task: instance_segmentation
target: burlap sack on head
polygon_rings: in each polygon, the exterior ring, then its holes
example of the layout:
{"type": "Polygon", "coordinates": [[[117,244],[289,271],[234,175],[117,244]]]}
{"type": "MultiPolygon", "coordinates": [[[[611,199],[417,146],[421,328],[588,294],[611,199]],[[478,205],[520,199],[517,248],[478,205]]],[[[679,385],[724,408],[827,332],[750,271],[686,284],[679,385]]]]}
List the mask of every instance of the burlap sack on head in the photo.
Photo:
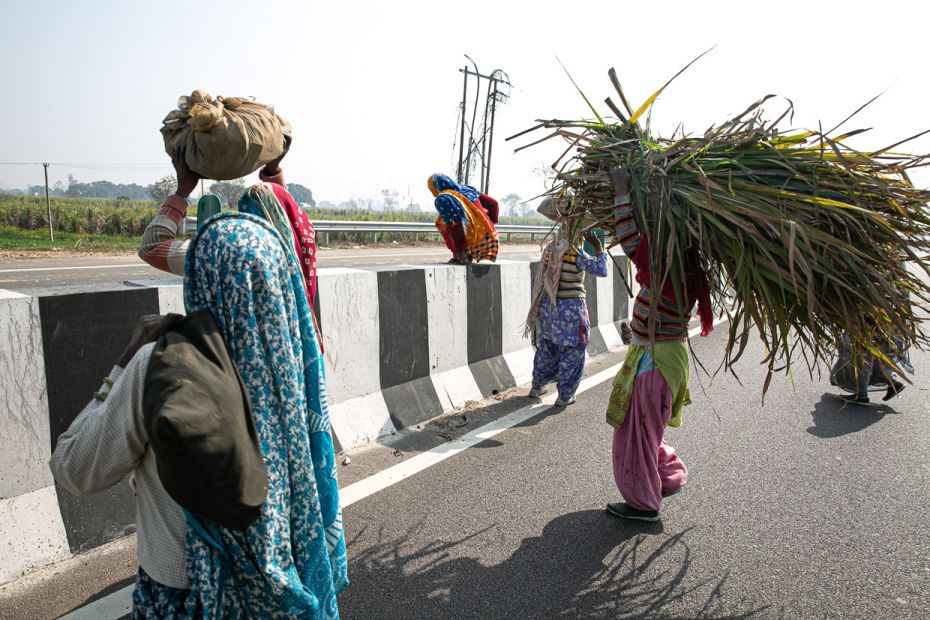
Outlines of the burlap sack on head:
{"type": "Polygon", "coordinates": [[[204,90],[196,90],[191,95],[179,98],[178,108],[167,115],[161,129],[164,139],[166,152],[173,157],[183,158],[189,168],[206,179],[229,180],[241,178],[257,170],[283,153],[285,136],[291,133],[290,125],[274,112],[273,106],[255,102],[249,98],[231,97],[213,97],[204,90]]]}

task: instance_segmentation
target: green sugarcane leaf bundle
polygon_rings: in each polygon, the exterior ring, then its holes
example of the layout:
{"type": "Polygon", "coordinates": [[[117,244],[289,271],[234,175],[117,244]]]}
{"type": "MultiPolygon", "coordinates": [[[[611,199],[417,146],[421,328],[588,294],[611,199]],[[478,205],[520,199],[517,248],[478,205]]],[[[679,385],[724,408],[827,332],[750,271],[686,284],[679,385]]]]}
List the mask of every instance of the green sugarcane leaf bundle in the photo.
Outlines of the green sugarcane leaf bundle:
{"type": "Polygon", "coordinates": [[[557,176],[548,194],[561,196],[570,191],[575,197],[559,214],[565,225],[595,227],[612,232],[612,188],[607,171],[616,166],[627,166],[636,221],[650,241],[651,288],[659,291],[668,277],[676,285],[688,254],[706,270],[716,311],[729,315],[729,335],[722,367],[732,370],[755,329],[766,346],[767,388],[774,372],[790,369],[792,362],[803,357],[811,374],[832,357],[843,334],[850,335],[855,355],[872,354],[895,366],[886,354],[891,340],[924,348],[929,342],[917,307],[930,301],[926,261],[930,244],[930,192],[914,187],[907,174],[910,169],[927,165],[928,158],[895,152],[905,141],[868,153],[847,146],[848,137],[862,132],[804,131],[779,127],[791,119],[792,105],[772,122],[763,119],[764,97],[741,114],[697,136],[686,135],[665,139],[651,135],[649,126],[640,122],[667,84],[637,109],[631,108],[612,69],[608,74],[621,104],[605,99],[613,117],[601,116],[585,97],[596,119],[575,121],[547,120],[511,139],[536,130],[549,130],[545,137],[521,148],[554,138],[566,139],[569,147],[552,167],[557,176]]]}

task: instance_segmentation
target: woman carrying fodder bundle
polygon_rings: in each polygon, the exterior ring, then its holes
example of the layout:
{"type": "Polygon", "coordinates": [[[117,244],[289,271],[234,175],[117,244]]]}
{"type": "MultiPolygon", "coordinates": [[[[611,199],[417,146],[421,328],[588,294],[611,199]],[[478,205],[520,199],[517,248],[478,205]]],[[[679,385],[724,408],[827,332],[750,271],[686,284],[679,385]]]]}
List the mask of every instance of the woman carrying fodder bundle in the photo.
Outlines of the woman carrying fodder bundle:
{"type": "MultiPolygon", "coordinates": [[[[848,146],[847,141],[865,130],[837,132],[854,114],[828,131],[781,129],[778,125],[793,114],[792,105],[772,123],[762,119],[764,97],[738,115],[697,135],[653,136],[644,120],[671,79],[637,108],[630,106],[613,69],[608,73],[623,108],[606,99],[615,120],[606,120],[584,96],[594,118],[570,121],[550,119],[510,139],[544,127],[552,132],[528,146],[556,137],[569,141],[569,147],[553,165],[559,183],[549,193],[571,191],[597,225],[621,217],[618,239],[627,247],[623,220],[648,237],[650,249],[626,248],[638,269],[638,281],[648,283],[656,305],[637,303],[637,311],[648,310],[649,341],[658,343],[668,319],[686,319],[694,300],[687,280],[702,271],[708,278],[712,303],[726,313],[729,325],[721,368],[731,371],[754,335],[764,345],[765,393],[776,371],[788,374],[803,357],[812,376],[835,355],[839,341],[848,336],[851,360],[878,360],[896,372],[896,362],[886,352],[891,341],[899,350],[930,345],[919,304],[930,304],[930,269],[925,260],[930,251],[930,191],[913,186],[907,172],[929,165],[930,156],[899,153],[896,148],[928,131],[881,149],[861,152],[848,146]],[[613,204],[636,203],[632,214],[611,214],[611,198],[626,191],[633,195],[613,204]],[[668,286],[688,299],[661,300],[668,286]],[[615,166],[623,164],[633,176],[620,182],[615,166]]],[[[630,384],[621,394],[631,394],[634,368],[627,365],[617,382],[630,384]]],[[[625,412],[629,401],[611,402],[611,415],[625,412]]],[[[891,375],[892,396],[902,389],[891,375]]],[[[646,502],[633,500],[633,507],[646,508],[646,502]]],[[[710,325],[700,310],[704,332],[710,325]]]]}
{"type": "MultiPolygon", "coordinates": [[[[525,335],[530,335],[536,345],[530,397],[536,398],[545,393],[547,384],[557,379],[558,397],[554,405],[564,407],[575,403],[574,396],[582,378],[585,364],[585,353],[589,342],[590,326],[584,283],[585,272],[601,278],[608,275],[608,256],[594,232],[582,233],[584,218],[575,218],[560,225],[554,237],[544,250],[534,282],[530,309],[527,318],[525,335]],[[595,254],[594,258],[579,248],[582,236],[593,246],[595,254]]],[[[559,208],[567,208],[573,200],[569,194],[558,198],[550,197],[544,199],[538,210],[547,217],[558,220],[559,208]]]]}
{"type": "Polygon", "coordinates": [[[706,275],[693,255],[686,261],[683,275],[679,283],[651,272],[649,240],[637,227],[629,194],[629,172],[620,167],[609,171],[614,193],[613,207],[614,232],[625,253],[636,267],[640,290],[635,301],[631,323],[633,338],[622,366],[615,379],[607,410],[607,422],[614,427],[612,454],[615,482],[626,503],[607,503],[607,511],[617,517],[645,521],[658,521],[662,498],[680,491],[687,482],[688,469],[663,437],[667,426],[677,427],[681,424],[682,408],[691,402],[688,388],[690,372],[687,343],[690,314],[696,302],[701,325],[701,335],[706,336],[713,330],[713,315],[706,275]],[[676,289],[683,293],[680,303],[676,289]],[[658,291],[652,288],[657,280],[659,284],[658,291]]]}

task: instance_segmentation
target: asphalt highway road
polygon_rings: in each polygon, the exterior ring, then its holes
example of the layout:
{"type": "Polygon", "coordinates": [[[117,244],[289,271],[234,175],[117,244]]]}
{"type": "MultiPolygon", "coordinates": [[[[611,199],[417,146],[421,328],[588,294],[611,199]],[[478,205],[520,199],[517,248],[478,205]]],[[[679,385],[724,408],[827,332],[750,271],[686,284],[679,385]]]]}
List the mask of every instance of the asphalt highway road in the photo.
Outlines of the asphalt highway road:
{"type": "MultiPolygon", "coordinates": [[[[61,294],[97,290],[114,290],[133,286],[129,282],[143,280],[163,280],[167,283],[178,282],[177,278],[148,266],[132,253],[122,256],[75,258],[24,258],[0,259],[0,288],[31,295],[61,294]]],[[[387,247],[348,249],[336,249],[320,248],[318,256],[318,269],[347,267],[379,270],[405,265],[432,265],[445,263],[452,255],[442,246],[422,247],[387,247]]],[[[498,257],[503,260],[523,260],[538,259],[540,252],[538,244],[504,245],[498,257]]]]}
{"type": "MultiPolygon", "coordinates": [[[[753,341],[739,368],[742,384],[726,373],[712,380],[692,371],[693,404],[685,409],[683,425],[665,435],[691,470],[686,488],[663,502],[659,524],[628,523],[604,513],[605,502],[619,500],[610,465],[611,430],[602,419],[618,354],[599,356],[589,367],[607,379],[579,393],[576,404],[564,410],[543,407],[522,422],[393,484],[350,499],[353,490],[447,446],[447,431],[476,433],[501,415],[526,410],[525,387],[508,399],[448,417],[385,444],[353,452],[340,468],[351,583],[338,599],[343,619],[473,618],[482,620],[540,618],[930,618],[930,413],[928,405],[930,354],[914,351],[915,383],[890,403],[845,407],[825,378],[811,378],[798,366],[793,380],[776,376],[762,404],[762,369],[749,361],[762,359],[762,345],[753,341]]],[[[97,599],[80,618],[117,618],[125,612],[104,613],[97,603],[112,601],[111,609],[126,609],[134,566],[120,547],[95,560],[79,557],[70,568],[55,568],[27,594],[6,600],[0,588],[0,617],[50,617],[97,599]]],[[[694,338],[693,351],[708,369],[717,367],[725,338],[725,323],[706,339],[694,338]]]]}
{"type": "MultiPolygon", "coordinates": [[[[930,355],[915,352],[916,385],[888,404],[844,408],[825,378],[812,380],[798,367],[793,386],[786,377],[775,378],[762,406],[762,370],[747,361],[762,359],[762,345],[753,342],[740,369],[742,386],[731,374],[691,379],[694,404],[686,409],[682,427],[666,434],[690,469],[689,485],[679,494],[664,501],[659,524],[624,522],[604,513],[605,502],[619,500],[610,465],[611,429],[602,421],[610,381],[579,395],[577,404],[561,412],[554,409],[349,507],[345,511],[351,585],[339,599],[343,618],[748,618],[930,618],[930,431],[927,384],[930,355]]],[[[694,339],[694,351],[709,369],[719,362],[725,326],[706,339],[694,339]]]]}

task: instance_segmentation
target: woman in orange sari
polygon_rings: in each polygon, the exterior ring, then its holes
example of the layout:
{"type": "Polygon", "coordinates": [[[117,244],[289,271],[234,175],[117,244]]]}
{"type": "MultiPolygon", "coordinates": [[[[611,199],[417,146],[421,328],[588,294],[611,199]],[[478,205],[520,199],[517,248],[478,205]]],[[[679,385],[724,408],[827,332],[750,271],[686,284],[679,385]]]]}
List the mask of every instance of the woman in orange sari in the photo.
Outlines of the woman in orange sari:
{"type": "Polygon", "coordinates": [[[434,204],[438,214],[436,226],[453,255],[451,263],[466,264],[483,260],[496,261],[499,246],[498,237],[495,226],[499,211],[497,201],[469,185],[458,185],[449,177],[438,173],[431,176],[428,181],[428,187],[435,198],[434,204]]]}

